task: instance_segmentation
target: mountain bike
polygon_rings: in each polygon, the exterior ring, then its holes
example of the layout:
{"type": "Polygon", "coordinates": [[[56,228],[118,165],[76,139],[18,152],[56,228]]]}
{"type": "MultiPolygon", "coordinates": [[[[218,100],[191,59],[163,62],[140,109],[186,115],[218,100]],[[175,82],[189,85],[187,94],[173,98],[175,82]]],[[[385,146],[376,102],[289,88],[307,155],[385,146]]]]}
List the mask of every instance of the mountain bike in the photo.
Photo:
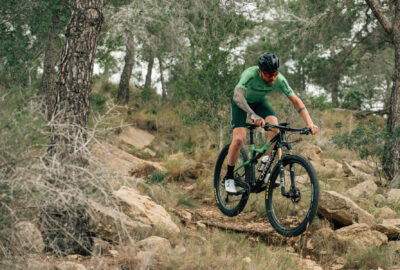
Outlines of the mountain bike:
{"type": "Polygon", "coordinates": [[[222,213],[230,217],[238,215],[245,207],[251,193],[257,193],[265,191],[265,205],[268,218],[273,228],[281,235],[291,237],[302,234],[311,223],[316,214],[319,200],[319,184],[316,172],[311,163],[305,158],[299,155],[291,154],[292,146],[287,140],[287,132],[295,132],[307,135],[311,133],[310,128],[291,128],[288,123],[281,123],[277,125],[266,123],[264,130],[268,131],[276,127],[280,132],[269,142],[259,149],[255,149],[254,138],[254,130],[259,126],[247,123],[245,127],[249,130],[250,135],[249,156],[243,146],[240,150],[239,158],[235,165],[234,178],[237,191],[233,193],[225,191],[224,178],[226,173],[228,152],[230,144],[226,145],[219,154],[214,171],[214,193],[217,204],[222,213]],[[272,148],[268,161],[261,166],[257,166],[258,160],[268,152],[272,148]],[[282,147],[288,149],[289,153],[283,153],[282,147]],[[275,167],[271,168],[275,161],[275,167]]]}

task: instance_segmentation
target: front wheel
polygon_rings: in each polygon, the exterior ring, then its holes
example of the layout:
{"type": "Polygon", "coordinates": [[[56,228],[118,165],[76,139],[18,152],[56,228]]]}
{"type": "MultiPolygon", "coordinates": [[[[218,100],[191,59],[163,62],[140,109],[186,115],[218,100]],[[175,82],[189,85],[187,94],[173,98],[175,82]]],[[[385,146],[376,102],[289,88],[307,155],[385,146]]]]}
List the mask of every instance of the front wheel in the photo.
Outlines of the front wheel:
{"type": "Polygon", "coordinates": [[[265,199],[266,209],[269,221],[276,231],[282,235],[291,237],[299,235],[304,232],[312,221],[316,214],[319,200],[319,185],[316,173],[312,165],[308,160],[301,156],[295,155],[285,155],[282,160],[283,172],[278,163],[274,168],[270,178],[267,184],[265,199]],[[281,181],[284,180],[285,195],[282,195],[281,188],[281,181]]]}
{"type": "MultiPolygon", "coordinates": [[[[221,212],[230,217],[238,215],[244,208],[248,200],[249,194],[249,188],[246,186],[249,178],[250,172],[250,166],[245,166],[240,169],[234,173],[234,178],[236,186],[237,194],[232,194],[228,193],[225,189],[224,182],[224,178],[226,174],[227,170],[227,157],[230,143],[223,148],[218,157],[215,168],[214,175],[214,193],[217,205],[221,211],[221,212]]],[[[240,148],[240,154],[238,160],[235,165],[236,168],[244,162],[248,160],[246,152],[244,148],[240,148]]]]}

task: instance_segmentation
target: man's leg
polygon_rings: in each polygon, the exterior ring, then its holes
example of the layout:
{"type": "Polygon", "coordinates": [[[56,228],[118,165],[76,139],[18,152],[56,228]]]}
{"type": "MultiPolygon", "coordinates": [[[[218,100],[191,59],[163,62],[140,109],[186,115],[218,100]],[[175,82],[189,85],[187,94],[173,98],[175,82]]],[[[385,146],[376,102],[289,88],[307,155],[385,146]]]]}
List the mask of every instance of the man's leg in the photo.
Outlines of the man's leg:
{"type": "MultiPolygon", "coordinates": [[[[269,128],[272,130],[267,132],[268,136],[267,138],[267,142],[271,141],[279,132],[279,129],[275,128],[269,128]]],[[[274,125],[278,125],[278,120],[276,116],[270,115],[265,118],[265,121],[269,123],[274,125]]],[[[273,148],[274,147],[270,147],[270,148],[267,153],[268,156],[271,152],[273,148]]]]}
{"type": "Polygon", "coordinates": [[[228,165],[230,166],[234,166],[238,158],[240,151],[241,146],[242,146],[245,141],[246,137],[246,128],[243,127],[233,128],[233,137],[232,142],[229,148],[228,155],[228,165]]]}
{"type": "Polygon", "coordinates": [[[246,128],[243,127],[233,128],[233,139],[228,151],[228,157],[227,173],[225,177],[225,187],[226,191],[233,193],[237,192],[236,191],[234,176],[233,169],[234,171],[234,166],[238,158],[240,153],[240,149],[244,142],[246,137],[246,128]]]}

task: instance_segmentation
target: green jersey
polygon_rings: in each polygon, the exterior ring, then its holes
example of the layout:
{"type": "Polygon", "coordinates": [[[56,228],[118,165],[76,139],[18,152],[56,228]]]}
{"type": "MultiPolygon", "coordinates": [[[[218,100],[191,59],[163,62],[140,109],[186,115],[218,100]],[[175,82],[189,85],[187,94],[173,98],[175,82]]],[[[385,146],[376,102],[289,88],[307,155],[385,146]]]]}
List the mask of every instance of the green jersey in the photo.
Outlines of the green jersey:
{"type": "Polygon", "coordinates": [[[274,89],[278,88],[288,97],[292,96],[294,93],[284,76],[280,73],[279,73],[273,86],[268,86],[260,77],[258,70],[258,66],[253,66],[246,69],[242,74],[239,82],[236,86],[235,89],[238,87],[242,88],[246,90],[245,98],[248,103],[253,103],[262,101],[265,97],[268,94],[274,89]]]}

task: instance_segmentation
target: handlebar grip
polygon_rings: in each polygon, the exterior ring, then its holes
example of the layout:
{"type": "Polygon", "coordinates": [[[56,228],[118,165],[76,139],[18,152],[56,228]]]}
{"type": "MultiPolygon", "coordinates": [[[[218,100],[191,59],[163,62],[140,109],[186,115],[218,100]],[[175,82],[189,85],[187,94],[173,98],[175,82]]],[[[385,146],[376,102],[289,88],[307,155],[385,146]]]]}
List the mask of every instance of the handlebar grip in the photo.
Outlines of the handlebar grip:
{"type": "Polygon", "coordinates": [[[304,130],[300,132],[300,134],[304,134],[307,135],[311,134],[311,129],[309,128],[305,128],[304,130]]]}

